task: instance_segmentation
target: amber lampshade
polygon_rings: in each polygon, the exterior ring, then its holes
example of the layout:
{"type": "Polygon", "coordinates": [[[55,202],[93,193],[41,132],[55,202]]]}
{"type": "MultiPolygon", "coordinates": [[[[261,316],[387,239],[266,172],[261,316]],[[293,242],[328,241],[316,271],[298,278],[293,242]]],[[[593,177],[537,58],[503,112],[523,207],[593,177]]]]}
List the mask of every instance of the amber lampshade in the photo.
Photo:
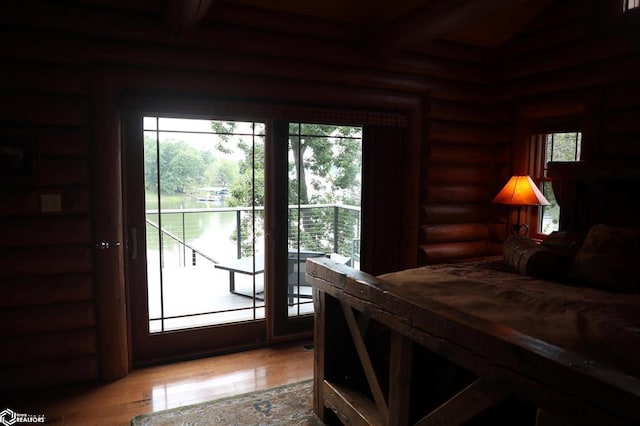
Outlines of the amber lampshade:
{"type": "Polygon", "coordinates": [[[540,191],[532,180],[530,176],[512,176],[508,182],[496,196],[493,200],[493,203],[503,204],[515,206],[520,206],[549,205],[548,201],[540,191]]]}
{"type": "Polygon", "coordinates": [[[512,176],[508,182],[494,198],[493,203],[509,205],[518,207],[517,217],[518,223],[513,226],[512,232],[515,234],[524,234],[528,233],[528,227],[526,224],[520,225],[520,209],[524,206],[531,206],[550,205],[548,201],[540,191],[533,181],[530,176],[512,176]]]}

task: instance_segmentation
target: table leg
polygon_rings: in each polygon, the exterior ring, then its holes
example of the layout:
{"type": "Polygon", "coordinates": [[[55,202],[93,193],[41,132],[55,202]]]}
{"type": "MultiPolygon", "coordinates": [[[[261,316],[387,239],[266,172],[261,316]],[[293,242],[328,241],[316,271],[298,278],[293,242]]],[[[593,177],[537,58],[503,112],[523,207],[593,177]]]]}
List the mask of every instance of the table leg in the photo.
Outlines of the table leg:
{"type": "Polygon", "coordinates": [[[231,293],[235,293],[235,274],[233,271],[229,271],[229,281],[230,291],[231,293]]]}

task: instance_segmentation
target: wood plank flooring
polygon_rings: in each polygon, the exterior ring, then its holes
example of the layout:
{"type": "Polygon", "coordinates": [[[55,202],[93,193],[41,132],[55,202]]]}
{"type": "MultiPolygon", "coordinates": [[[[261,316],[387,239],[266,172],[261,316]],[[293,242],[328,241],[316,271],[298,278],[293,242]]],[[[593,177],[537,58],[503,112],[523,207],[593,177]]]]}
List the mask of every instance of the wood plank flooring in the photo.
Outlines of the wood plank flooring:
{"type": "Polygon", "coordinates": [[[14,412],[46,416],[46,425],[129,425],[131,418],[137,415],[191,404],[313,378],[313,351],[306,346],[310,342],[298,342],[272,347],[135,370],[126,377],[115,382],[97,385],[46,390],[36,395],[15,397],[15,401],[4,402],[0,409],[11,408],[14,412]]]}

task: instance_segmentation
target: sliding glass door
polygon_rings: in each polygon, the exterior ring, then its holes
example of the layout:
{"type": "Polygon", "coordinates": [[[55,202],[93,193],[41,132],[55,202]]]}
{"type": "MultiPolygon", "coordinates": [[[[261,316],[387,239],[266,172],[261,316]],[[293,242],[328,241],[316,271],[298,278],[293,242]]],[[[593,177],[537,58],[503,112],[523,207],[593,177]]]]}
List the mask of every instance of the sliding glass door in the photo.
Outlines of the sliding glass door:
{"type": "Polygon", "coordinates": [[[258,343],[280,335],[311,331],[313,309],[311,290],[304,278],[306,260],[312,257],[329,257],[355,267],[359,265],[362,129],[358,127],[267,121],[240,121],[171,116],[147,113],[132,113],[125,116],[125,167],[126,223],[129,232],[127,270],[134,363],[139,364],[258,343]]]}

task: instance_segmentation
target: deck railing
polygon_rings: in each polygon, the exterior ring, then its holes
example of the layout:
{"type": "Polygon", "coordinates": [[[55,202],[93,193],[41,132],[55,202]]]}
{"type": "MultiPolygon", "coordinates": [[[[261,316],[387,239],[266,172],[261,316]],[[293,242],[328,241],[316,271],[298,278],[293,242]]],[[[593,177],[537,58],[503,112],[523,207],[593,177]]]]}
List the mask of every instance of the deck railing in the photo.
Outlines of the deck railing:
{"type": "MultiPolygon", "coordinates": [[[[296,219],[294,227],[289,229],[289,245],[305,250],[323,251],[329,253],[333,252],[349,258],[348,264],[352,266],[359,261],[361,208],[356,206],[329,204],[316,204],[312,205],[289,205],[289,218],[296,219]]],[[[265,207],[215,207],[205,208],[146,210],[146,219],[148,226],[158,231],[157,248],[160,252],[160,259],[164,263],[163,253],[167,246],[165,239],[172,241],[179,246],[179,266],[196,265],[198,257],[217,265],[220,261],[201,247],[197,247],[193,242],[203,231],[202,223],[212,218],[208,215],[235,214],[235,249],[237,258],[242,257],[246,233],[243,226],[243,215],[255,214],[260,218],[257,222],[258,228],[262,226],[261,218],[265,207]]],[[[155,240],[148,237],[148,243],[155,240]]],[[[229,234],[229,242],[233,241],[229,234]]]]}

